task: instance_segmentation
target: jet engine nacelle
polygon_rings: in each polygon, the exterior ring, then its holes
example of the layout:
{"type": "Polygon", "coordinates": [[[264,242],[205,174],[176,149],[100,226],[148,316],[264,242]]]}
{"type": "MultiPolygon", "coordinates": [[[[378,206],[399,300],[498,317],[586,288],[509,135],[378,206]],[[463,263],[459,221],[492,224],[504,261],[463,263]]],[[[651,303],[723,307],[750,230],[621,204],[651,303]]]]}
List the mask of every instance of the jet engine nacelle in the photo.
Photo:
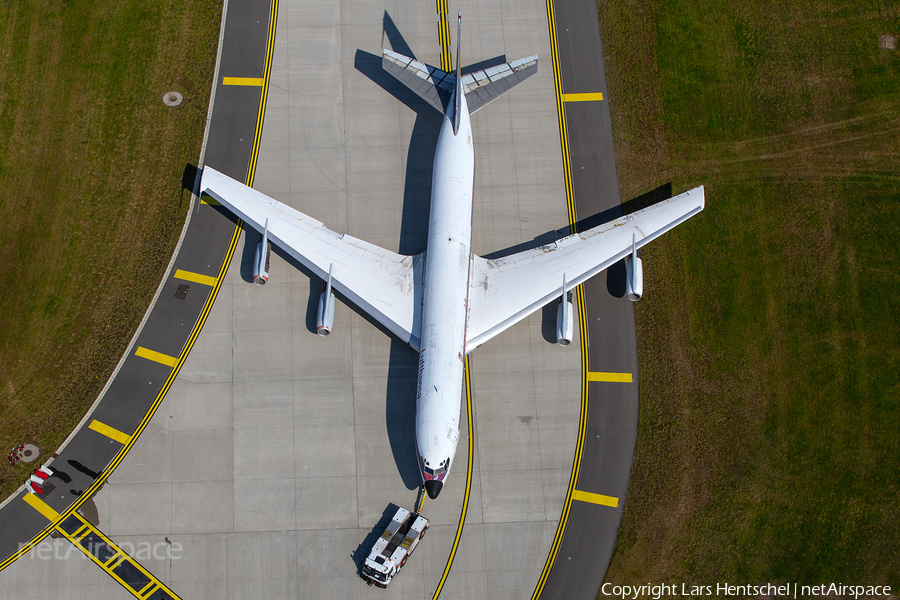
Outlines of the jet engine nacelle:
{"type": "Polygon", "coordinates": [[[556,335],[558,344],[562,346],[567,346],[571,343],[573,336],[573,330],[574,312],[567,288],[566,276],[564,272],[563,277],[562,292],[557,312],[557,320],[556,335]]]}
{"type": "Polygon", "coordinates": [[[626,293],[629,300],[636,301],[641,298],[643,289],[642,263],[640,258],[635,253],[630,256],[626,257],[626,293]]]}
{"type": "Polygon", "coordinates": [[[253,281],[257,284],[262,285],[266,283],[268,279],[268,273],[270,254],[271,248],[267,238],[267,226],[268,220],[266,220],[264,232],[260,242],[257,246],[254,259],[253,276],[253,281]]]}
{"type": "Polygon", "coordinates": [[[269,260],[270,248],[267,243],[260,242],[256,249],[254,261],[253,280],[257,284],[262,285],[266,283],[268,279],[268,274],[267,269],[269,260]]]}
{"type": "Polygon", "coordinates": [[[556,335],[558,344],[562,346],[568,346],[571,342],[573,338],[574,316],[573,304],[566,298],[562,298],[558,306],[556,335]]]}
{"type": "Polygon", "coordinates": [[[316,329],[318,334],[322,336],[328,336],[332,330],[334,318],[334,296],[331,283],[331,267],[329,267],[329,274],[325,289],[321,295],[318,303],[316,329]]]}
{"type": "Polygon", "coordinates": [[[319,335],[324,336],[329,335],[333,328],[334,312],[334,293],[330,291],[324,292],[320,295],[320,299],[318,304],[316,328],[319,335]]]}

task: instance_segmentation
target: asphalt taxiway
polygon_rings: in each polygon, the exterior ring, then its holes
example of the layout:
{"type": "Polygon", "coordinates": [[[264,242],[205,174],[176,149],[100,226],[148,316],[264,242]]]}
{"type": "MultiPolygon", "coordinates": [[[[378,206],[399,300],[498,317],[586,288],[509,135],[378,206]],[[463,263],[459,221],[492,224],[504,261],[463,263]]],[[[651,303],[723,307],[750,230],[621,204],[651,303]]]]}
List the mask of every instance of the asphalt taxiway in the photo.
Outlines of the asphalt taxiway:
{"type": "MultiPolygon", "coordinates": [[[[414,353],[341,303],[332,336],[322,340],[309,331],[319,285],[275,252],[269,285],[249,285],[246,271],[257,235],[245,232],[204,327],[161,406],[107,485],[94,496],[101,530],[121,543],[177,542],[185,549],[180,561],[149,559],[143,565],[185,598],[273,594],[277,597],[361,597],[371,593],[356,575],[356,562],[389,503],[412,505],[418,483],[412,434],[416,360],[414,353]]],[[[611,553],[630,467],[628,414],[636,409],[636,383],[585,383],[585,372],[637,373],[622,357],[630,353],[626,332],[590,319],[591,363],[583,369],[577,341],[563,350],[549,341],[554,317],[544,310],[498,337],[470,357],[475,430],[471,488],[466,487],[467,449],[461,443],[455,469],[440,500],[426,502],[424,511],[434,524],[426,541],[386,594],[430,596],[439,586],[442,597],[529,597],[537,584],[543,597],[594,597],[583,569],[606,570],[591,528],[598,522],[611,553]],[[576,441],[584,439],[586,460],[577,462],[575,488],[568,489],[576,441]],[[582,531],[558,530],[559,515],[582,531]],[[459,537],[461,506],[469,507],[463,534],[459,537]],[[579,594],[566,587],[573,579],[586,582],[579,594]],[[584,386],[605,404],[583,400],[584,386]],[[445,572],[451,551],[455,552],[452,570],[445,572]],[[596,499],[616,499],[616,509],[596,499]]],[[[255,167],[256,187],[343,231],[403,253],[423,250],[432,158],[440,116],[380,71],[380,49],[385,46],[435,63],[439,52],[435,8],[429,5],[280,2],[263,131],[255,167]]],[[[612,160],[611,148],[591,151],[591,122],[601,123],[603,101],[583,98],[565,102],[570,140],[586,140],[561,158],[546,4],[492,2],[465,9],[463,64],[540,54],[540,74],[472,118],[477,160],[474,243],[477,254],[494,254],[545,238],[568,221],[564,160],[571,160],[574,190],[585,184],[576,167],[612,160]]],[[[244,80],[218,92],[259,97],[261,85],[253,85],[261,53],[239,48],[220,76],[244,80]],[[255,71],[236,68],[252,55],[255,71]]],[[[210,130],[209,152],[253,145],[236,125],[248,116],[238,110],[210,130]]],[[[75,566],[55,566],[72,590],[97,591],[100,582],[75,566]]],[[[560,75],[566,93],[605,93],[604,82],[580,79],[564,67],[560,75]]],[[[240,178],[240,161],[226,152],[220,160],[208,153],[207,163],[240,178]]],[[[231,221],[215,207],[202,205],[192,218],[213,218],[227,234],[231,221]]],[[[600,177],[602,202],[618,204],[618,190],[600,170],[600,177]]],[[[603,281],[598,293],[631,310],[603,281]]],[[[251,33],[267,26],[250,17],[238,22],[251,33]]],[[[558,23],[575,24],[582,15],[559,12],[558,23]]],[[[576,195],[579,216],[594,210],[576,195]]],[[[111,598],[125,591],[115,583],[106,590],[111,598]]],[[[7,582],[24,559],[0,575],[7,582]]]]}

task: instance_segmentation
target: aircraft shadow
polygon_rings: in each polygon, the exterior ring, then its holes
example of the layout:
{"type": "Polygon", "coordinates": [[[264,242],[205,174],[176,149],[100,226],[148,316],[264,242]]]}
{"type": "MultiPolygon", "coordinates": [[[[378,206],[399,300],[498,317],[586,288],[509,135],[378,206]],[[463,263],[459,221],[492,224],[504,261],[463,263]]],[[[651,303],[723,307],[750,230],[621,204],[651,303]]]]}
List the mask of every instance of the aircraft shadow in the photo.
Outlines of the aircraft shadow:
{"type": "MultiPolygon", "coordinates": [[[[417,489],[420,485],[415,437],[415,420],[417,381],[418,353],[340,293],[335,292],[336,297],[391,340],[389,355],[387,383],[385,397],[385,420],[389,443],[397,471],[407,489],[417,489]]],[[[306,328],[312,334],[316,334],[316,323],[319,298],[324,289],[324,282],[289,255],[273,245],[272,250],[292,266],[310,277],[305,322],[306,328]]],[[[248,235],[247,247],[252,247],[247,263],[252,264],[253,249],[258,241],[258,234],[252,230],[248,235]]]]}
{"type": "MultiPolygon", "coordinates": [[[[386,425],[390,446],[397,470],[405,486],[412,491],[420,486],[415,439],[415,406],[417,378],[418,354],[405,343],[399,340],[387,329],[339,292],[335,291],[336,297],[369,323],[391,339],[385,406],[386,425]]],[[[275,244],[270,251],[309,278],[309,290],[306,307],[305,324],[308,333],[315,335],[318,304],[320,296],[324,288],[324,281],[275,244]]],[[[250,224],[242,223],[244,241],[241,253],[240,273],[243,281],[252,284],[253,262],[260,235],[250,224]]],[[[427,227],[427,210],[424,214],[425,222],[424,226],[417,220],[422,218],[421,211],[407,209],[405,200],[402,232],[408,228],[427,227]]],[[[423,251],[425,238],[420,241],[413,235],[401,235],[401,246],[406,247],[400,252],[414,254],[416,243],[421,243],[423,251]]],[[[222,206],[210,205],[234,223],[239,220],[232,213],[222,206]]]]}
{"type": "MultiPolygon", "coordinates": [[[[253,276],[254,263],[256,249],[261,241],[262,236],[251,225],[244,223],[242,229],[243,229],[244,243],[241,253],[240,272],[241,279],[248,283],[254,283],[253,276]]],[[[272,249],[274,252],[275,248],[273,245],[272,249]]]]}

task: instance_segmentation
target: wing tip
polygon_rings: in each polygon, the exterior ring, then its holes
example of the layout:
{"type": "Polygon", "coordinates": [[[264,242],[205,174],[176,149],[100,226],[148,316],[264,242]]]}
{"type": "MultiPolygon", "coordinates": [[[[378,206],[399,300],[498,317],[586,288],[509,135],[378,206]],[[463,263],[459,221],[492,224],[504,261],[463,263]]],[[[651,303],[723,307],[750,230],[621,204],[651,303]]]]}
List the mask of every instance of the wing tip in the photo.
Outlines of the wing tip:
{"type": "Polygon", "coordinates": [[[692,190],[690,191],[698,191],[700,196],[699,201],[699,205],[701,209],[705,208],[705,186],[701,184],[692,190]]]}

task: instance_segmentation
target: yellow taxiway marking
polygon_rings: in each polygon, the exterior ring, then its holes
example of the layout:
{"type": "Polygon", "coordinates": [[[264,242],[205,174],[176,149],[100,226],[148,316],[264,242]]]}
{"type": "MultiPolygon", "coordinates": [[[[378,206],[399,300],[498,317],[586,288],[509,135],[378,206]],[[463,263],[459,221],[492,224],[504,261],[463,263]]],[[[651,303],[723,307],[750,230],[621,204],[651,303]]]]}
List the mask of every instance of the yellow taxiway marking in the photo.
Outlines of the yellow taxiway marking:
{"type": "Polygon", "coordinates": [[[452,72],[452,60],[450,50],[450,34],[449,25],[447,21],[448,5],[447,0],[437,0],[438,26],[439,42],[441,46],[440,61],[441,69],[448,72],[452,72]]]}
{"type": "Polygon", "coordinates": [[[63,535],[96,564],[99,566],[136,598],[143,600],[149,597],[158,590],[163,590],[163,597],[178,599],[180,598],[138,562],[127,555],[117,544],[77,513],[72,513],[67,519],[67,521],[73,517],[81,523],[80,532],[83,528],[87,533],[79,538],[69,534],[59,523],[54,529],[63,535]],[[101,563],[100,555],[94,548],[104,543],[113,556],[101,563]],[[91,544],[84,545],[83,540],[87,535],[92,535],[91,544]],[[124,579],[126,575],[121,571],[129,571],[131,576],[124,579]],[[127,562],[128,566],[120,571],[120,567],[127,562]]]}
{"type": "Polygon", "coordinates": [[[588,381],[595,382],[608,382],[633,383],[633,375],[629,373],[592,372],[588,372],[588,381]]]}
{"type": "Polygon", "coordinates": [[[131,436],[96,420],[94,420],[89,424],[89,428],[103,435],[124,445],[131,439],[131,436]]]}
{"type": "Polygon", "coordinates": [[[590,503],[598,504],[611,507],[617,507],[618,503],[618,499],[613,497],[587,492],[579,490],[575,490],[572,495],[572,499],[590,503]]]}
{"type": "Polygon", "coordinates": [[[603,94],[598,92],[599,93],[572,93],[562,94],[562,100],[565,102],[588,101],[603,101],[603,94]]]}
{"type": "Polygon", "coordinates": [[[143,598],[149,595],[151,591],[155,591],[158,587],[155,581],[151,580],[145,587],[138,591],[137,596],[143,598]]]}
{"type": "Polygon", "coordinates": [[[113,571],[119,567],[126,560],[127,556],[123,553],[117,554],[104,565],[107,571],[113,571]]]}
{"type": "Polygon", "coordinates": [[[215,286],[217,282],[217,278],[178,269],[174,275],[175,278],[211,286],[215,286]]]}
{"type": "Polygon", "coordinates": [[[60,515],[42,500],[32,493],[26,493],[23,499],[37,511],[50,521],[56,520],[60,515]]]}
{"type": "Polygon", "coordinates": [[[202,204],[210,205],[215,206],[219,206],[222,204],[210,196],[206,194],[202,195],[200,200],[202,204]]]}
{"type": "Polygon", "coordinates": [[[234,77],[223,77],[223,85],[250,86],[254,86],[259,87],[264,83],[262,78],[234,77]]]}
{"type": "MultiPolygon", "coordinates": [[[[178,373],[177,365],[173,369],[153,403],[136,429],[129,444],[122,448],[113,460],[76,503],[66,512],[70,514],[76,509],[105,483],[110,474],[125,458],[135,437],[143,431],[169,390],[178,373]]],[[[252,186],[263,123],[262,119],[265,112],[265,93],[268,86],[264,86],[258,112],[257,129],[253,148],[251,154],[251,165],[247,175],[247,185],[252,186]]],[[[219,289],[214,287],[192,332],[183,352],[186,357],[201,330],[211,309],[219,289]]],[[[275,32],[279,0],[272,0],[267,48],[265,72],[269,74],[274,48],[275,32]]],[[[20,547],[18,551],[0,562],[0,571],[21,557],[51,533],[49,527],[20,547]]],[[[224,258],[219,277],[223,278],[229,267],[235,250],[240,240],[242,230],[240,222],[234,228],[233,237],[224,258]]],[[[123,553],[122,557],[113,561],[111,568],[116,568],[128,557],[123,553]]],[[[60,515],[54,512],[54,520],[60,519],[60,515]]],[[[174,598],[179,598],[173,593],[169,594],[174,598]]],[[[217,204],[210,197],[211,204],[217,204]]]]}
{"type": "Polygon", "coordinates": [[[84,525],[76,531],[72,536],[76,541],[80,540],[90,533],[89,526],[84,525]]]}
{"type": "MultiPolygon", "coordinates": [[[[555,562],[563,536],[567,528],[567,522],[573,499],[575,484],[578,478],[583,457],[586,431],[589,390],[589,349],[587,345],[587,326],[585,316],[583,287],[579,285],[576,289],[580,332],[581,358],[581,400],[580,421],[573,464],[562,512],[554,539],[542,572],[531,598],[536,600],[540,598],[551,570],[555,562]]],[[[566,106],[561,73],[553,0],[546,0],[550,39],[551,59],[556,96],[557,113],[561,144],[563,174],[565,184],[570,233],[577,233],[577,223],[575,207],[575,199],[566,122],[566,106]]]]}
{"type": "Polygon", "coordinates": [[[172,367],[176,365],[178,359],[177,358],[154,351],[148,349],[143,347],[138,347],[134,355],[172,367]]]}

